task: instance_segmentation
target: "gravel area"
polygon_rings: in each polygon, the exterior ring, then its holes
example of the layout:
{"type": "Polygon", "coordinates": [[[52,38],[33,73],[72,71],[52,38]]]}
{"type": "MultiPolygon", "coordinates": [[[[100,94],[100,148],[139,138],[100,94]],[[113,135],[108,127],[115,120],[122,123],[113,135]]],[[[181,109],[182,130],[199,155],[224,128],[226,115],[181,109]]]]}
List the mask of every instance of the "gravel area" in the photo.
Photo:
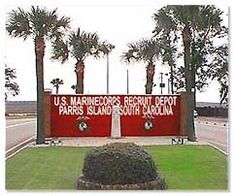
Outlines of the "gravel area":
{"type": "MultiPolygon", "coordinates": [[[[98,137],[94,137],[74,138],[58,138],[62,143],[63,146],[99,146],[110,143],[117,142],[133,142],[138,145],[171,145],[172,143],[172,138],[177,138],[175,137],[161,137],[157,136],[159,137],[126,137],[116,138],[98,137]]],[[[189,144],[200,145],[206,144],[208,143],[202,142],[190,142],[185,140],[185,144],[189,144]]]]}

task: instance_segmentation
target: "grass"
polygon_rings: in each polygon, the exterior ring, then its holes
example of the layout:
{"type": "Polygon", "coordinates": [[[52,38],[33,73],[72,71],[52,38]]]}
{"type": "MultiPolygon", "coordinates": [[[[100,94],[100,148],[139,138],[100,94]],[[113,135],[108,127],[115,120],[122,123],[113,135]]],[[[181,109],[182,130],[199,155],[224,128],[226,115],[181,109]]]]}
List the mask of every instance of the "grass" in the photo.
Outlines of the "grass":
{"type": "Polygon", "coordinates": [[[182,190],[226,190],[228,185],[227,158],[227,157],[213,148],[209,146],[158,146],[157,148],[153,147],[147,147],[146,150],[151,153],[161,173],[166,179],[169,189],[182,190]]]}
{"type": "MultiPolygon", "coordinates": [[[[6,161],[6,189],[11,190],[68,190],[75,189],[76,185],[76,180],[81,173],[84,155],[90,148],[72,147],[45,147],[43,148],[27,148],[22,151],[13,157],[6,161]]],[[[165,177],[169,189],[178,190],[226,190],[228,182],[227,169],[227,157],[216,150],[209,146],[188,146],[149,146],[144,148],[150,153],[151,153],[160,171],[161,175],[165,177]]]]}

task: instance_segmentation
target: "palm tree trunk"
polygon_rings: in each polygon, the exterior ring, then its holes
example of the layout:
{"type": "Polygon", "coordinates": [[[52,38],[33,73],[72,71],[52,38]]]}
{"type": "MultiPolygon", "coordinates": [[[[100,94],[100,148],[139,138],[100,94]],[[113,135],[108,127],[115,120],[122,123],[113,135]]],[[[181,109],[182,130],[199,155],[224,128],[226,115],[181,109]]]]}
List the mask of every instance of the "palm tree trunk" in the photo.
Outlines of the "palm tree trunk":
{"type": "Polygon", "coordinates": [[[56,94],[58,94],[59,89],[59,85],[57,85],[56,88],[56,94]]]}
{"type": "MultiPolygon", "coordinates": [[[[173,73],[174,75],[173,70],[174,72],[173,67],[174,69],[173,53],[171,51],[168,58],[168,64],[170,68],[170,81],[171,87],[170,85],[171,89],[171,92],[169,93],[173,94],[174,92],[174,84],[173,81],[174,83],[173,79],[174,81],[173,73]]],[[[167,36],[167,46],[170,47],[171,47],[171,44],[170,35],[168,31],[167,36]]]]}
{"type": "Polygon", "coordinates": [[[192,84],[193,80],[192,75],[192,70],[190,62],[190,49],[191,37],[190,28],[188,23],[186,23],[185,27],[182,32],[183,43],[184,47],[184,55],[185,73],[186,90],[187,96],[187,101],[188,119],[187,123],[188,137],[189,141],[194,141],[196,140],[195,135],[194,118],[193,114],[194,110],[193,105],[194,107],[193,93],[195,92],[192,92],[192,84]]]}
{"type": "Polygon", "coordinates": [[[184,57],[185,73],[186,90],[186,92],[191,92],[191,80],[190,82],[191,77],[190,62],[190,45],[191,39],[189,25],[186,25],[184,29],[183,30],[182,35],[183,39],[184,51],[184,57]]]}
{"type": "Polygon", "coordinates": [[[78,61],[76,64],[76,68],[75,70],[77,81],[76,88],[75,92],[77,93],[75,94],[83,94],[84,92],[84,70],[85,66],[83,62],[82,61],[78,61]]]}
{"type": "Polygon", "coordinates": [[[196,108],[196,75],[197,67],[197,63],[196,63],[198,59],[197,60],[198,56],[198,52],[196,51],[195,40],[192,40],[192,53],[191,51],[192,55],[192,59],[194,60],[191,60],[192,76],[192,88],[194,89],[193,98],[193,105],[194,103],[193,107],[195,111],[196,108]]]}
{"type": "Polygon", "coordinates": [[[171,94],[174,94],[174,83],[173,70],[173,64],[170,64],[170,78],[171,90],[171,94]]]}
{"type": "Polygon", "coordinates": [[[155,72],[155,66],[151,63],[147,66],[146,71],[146,81],[145,90],[145,94],[152,94],[153,80],[153,79],[155,72]]]}
{"type": "Polygon", "coordinates": [[[193,65],[192,70],[192,74],[193,78],[192,76],[193,80],[192,87],[194,89],[193,96],[193,109],[196,110],[196,70],[195,65],[193,65]]]}
{"type": "Polygon", "coordinates": [[[44,109],[43,105],[44,101],[44,95],[43,97],[44,92],[44,88],[43,69],[43,61],[45,49],[45,43],[43,38],[41,37],[36,37],[35,40],[35,46],[36,64],[36,68],[37,86],[37,133],[36,144],[41,144],[45,142],[44,125],[44,109]]]}

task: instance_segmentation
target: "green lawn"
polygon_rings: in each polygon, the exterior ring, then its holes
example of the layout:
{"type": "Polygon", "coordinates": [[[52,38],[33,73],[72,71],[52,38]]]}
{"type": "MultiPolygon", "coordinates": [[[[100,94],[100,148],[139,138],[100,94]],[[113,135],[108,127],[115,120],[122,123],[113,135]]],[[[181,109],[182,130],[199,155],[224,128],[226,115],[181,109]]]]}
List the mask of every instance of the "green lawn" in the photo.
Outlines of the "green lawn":
{"type": "MultiPolygon", "coordinates": [[[[41,148],[27,148],[22,151],[13,157],[6,161],[6,189],[11,190],[15,189],[32,190],[40,190],[44,189],[49,190],[58,190],[75,189],[76,185],[76,180],[81,173],[84,155],[90,148],[72,147],[43,147],[41,148]]],[[[191,145],[175,146],[149,146],[144,148],[153,156],[162,176],[164,176],[167,182],[169,189],[180,190],[226,190],[228,185],[227,162],[227,157],[211,147],[207,146],[189,146],[191,145]]]]}

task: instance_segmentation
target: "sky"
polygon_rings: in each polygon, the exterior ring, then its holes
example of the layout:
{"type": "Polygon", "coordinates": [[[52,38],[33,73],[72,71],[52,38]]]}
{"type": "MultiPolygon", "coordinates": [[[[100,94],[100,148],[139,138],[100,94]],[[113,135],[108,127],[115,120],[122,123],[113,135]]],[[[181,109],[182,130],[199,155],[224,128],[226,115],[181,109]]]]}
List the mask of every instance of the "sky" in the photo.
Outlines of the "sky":
{"type": "MultiPolygon", "coordinates": [[[[57,7],[59,16],[65,15],[71,17],[71,30],[75,30],[79,27],[88,32],[97,32],[101,40],[106,40],[116,46],[109,56],[109,68],[110,72],[109,77],[109,94],[127,94],[127,68],[129,71],[129,94],[144,94],[145,91],[144,86],[146,81],[145,76],[145,63],[127,65],[121,61],[120,57],[127,48],[127,43],[145,38],[151,38],[154,27],[154,22],[152,18],[153,13],[166,4],[153,3],[153,1],[137,1],[137,4],[132,1],[127,1],[114,4],[106,3],[101,4],[93,3],[88,3],[85,1],[80,1],[80,3],[72,4],[43,4],[49,11],[57,7]]],[[[17,77],[17,82],[20,87],[20,93],[17,97],[9,96],[9,100],[36,100],[36,83],[35,64],[34,43],[32,39],[25,40],[11,37],[5,33],[5,51],[4,62],[10,67],[16,69],[17,77]]],[[[50,43],[47,41],[44,62],[44,87],[51,89],[55,92],[50,81],[55,78],[60,78],[64,80],[64,85],[60,86],[59,94],[74,94],[74,90],[70,87],[77,82],[74,71],[75,60],[71,58],[64,64],[51,60],[51,50],[50,43]]],[[[106,76],[106,59],[102,58],[97,60],[92,57],[88,57],[85,62],[84,94],[106,94],[107,91],[106,86],[107,81],[106,76]]],[[[214,102],[219,102],[219,87],[218,83],[214,81],[209,86],[203,93],[197,93],[197,101],[214,102]]],[[[159,60],[156,64],[156,70],[154,78],[156,85],[153,89],[153,94],[160,94],[160,90],[159,86],[160,80],[160,72],[166,73],[169,72],[169,67],[162,65],[159,60]]],[[[27,10],[30,6],[36,4],[15,4],[6,4],[4,11],[7,19],[7,13],[19,6],[27,10]]],[[[225,25],[228,22],[228,18],[226,15],[229,8],[225,5],[218,5],[225,13],[223,17],[225,25]]],[[[163,89],[163,94],[168,94],[167,83],[168,78],[164,74],[163,81],[167,87],[163,89]]]]}

